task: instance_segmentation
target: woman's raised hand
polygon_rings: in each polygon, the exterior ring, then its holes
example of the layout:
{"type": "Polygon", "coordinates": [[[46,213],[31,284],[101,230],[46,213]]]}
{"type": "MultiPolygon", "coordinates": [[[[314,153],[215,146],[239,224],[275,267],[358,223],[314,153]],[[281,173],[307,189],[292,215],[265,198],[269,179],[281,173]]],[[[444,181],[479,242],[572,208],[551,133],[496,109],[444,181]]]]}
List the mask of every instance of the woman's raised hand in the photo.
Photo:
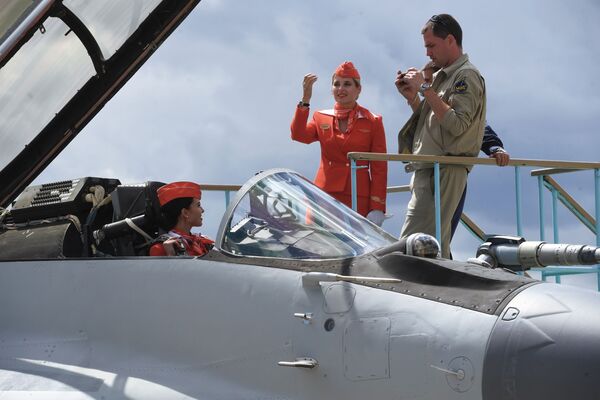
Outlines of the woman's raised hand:
{"type": "Polygon", "coordinates": [[[312,89],[315,82],[317,81],[318,77],[314,74],[308,73],[310,74],[305,75],[303,79],[303,93],[302,102],[306,103],[310,103],[310,100],[312,96],[312,89]]]}

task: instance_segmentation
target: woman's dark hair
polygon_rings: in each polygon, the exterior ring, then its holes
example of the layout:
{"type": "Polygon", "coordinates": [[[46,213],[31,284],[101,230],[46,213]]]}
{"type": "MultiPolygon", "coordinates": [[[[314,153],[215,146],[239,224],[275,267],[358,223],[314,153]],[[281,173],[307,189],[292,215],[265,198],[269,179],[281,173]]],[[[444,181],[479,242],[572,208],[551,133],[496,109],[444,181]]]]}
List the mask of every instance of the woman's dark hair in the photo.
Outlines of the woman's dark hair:
{"type": "Polygon", "coordinates": [[[166,230],[170,230],[177,224],[178,218],[181,213],[181,210],[185,208],[189,208],[192,203],[193,198],[189,197],[179,198],[172,200],[161,207],[161,228],[166,230]]]}

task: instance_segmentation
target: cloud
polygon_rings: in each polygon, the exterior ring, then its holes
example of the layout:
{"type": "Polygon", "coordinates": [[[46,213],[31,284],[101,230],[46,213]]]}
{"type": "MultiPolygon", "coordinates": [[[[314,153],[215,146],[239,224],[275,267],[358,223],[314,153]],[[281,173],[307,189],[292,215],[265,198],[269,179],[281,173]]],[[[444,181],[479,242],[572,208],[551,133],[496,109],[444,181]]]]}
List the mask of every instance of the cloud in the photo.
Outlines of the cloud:
{"type": "MultiPolygon", "coordinates": [[[[301,93],[302,75],[312,71],[320,76],[311,103],[313,110],[332,107],[329,82],[333,69],[343,60],[351,60],[360,68],[364,85],[360,103],[383,116],[389,152],[396,152],[396,133],[411,113],[393,85],[396,70],[422,65],[426,60],[420,29],[431,15],[446,11],[456,16],[463,27],[465,50],[485,76],[488,96],[488,120],[499,134],[513,157],[596,161],[599,144],[596,116],[600,114],[599,88],[594,78],[600,56],[593,38],[600,37],[599,6],[593,0],[571,3],[538,0],[527,2],[508,1],[500,3],[459,0],[442,6],[434,0],[420,2],[417,8],[411,3],[386,0],[373,5],[358,1],[302,2],[263,1],[235,3],[205,0],[70,146],[39,179],[49,180],[75,176],[113,174],[125,181],[189,179],[209,183],[241,184],[258,170],[286,166],[312,179],[319,163],[319,146],[291,142],[288,126],[301,93]]],[[[470,176],[467,209],[490,231],[514,232],[513,171],[480,167],[470,176]]],[[[535,236],[537,191],[536,181],[523,172],[528,234],[535,236]]],[[[385,223],[390,232],[398,234],[408,196],[393,195],[390,208],[397,216],[385,223]]],[[[584,201],[590,204],[591,180],[575,175],[563,178],[575,188],[585,188],[584,201]]],[[[390,185],[407,184],[409,178],[398,163],[390,166],[390,185]]],[[[473,242],[460,236],[454,243],[458,253],[473,255],[473,242]]],[[[576,227],[578,222],[568,220],[567,230],[576,227]]]]}

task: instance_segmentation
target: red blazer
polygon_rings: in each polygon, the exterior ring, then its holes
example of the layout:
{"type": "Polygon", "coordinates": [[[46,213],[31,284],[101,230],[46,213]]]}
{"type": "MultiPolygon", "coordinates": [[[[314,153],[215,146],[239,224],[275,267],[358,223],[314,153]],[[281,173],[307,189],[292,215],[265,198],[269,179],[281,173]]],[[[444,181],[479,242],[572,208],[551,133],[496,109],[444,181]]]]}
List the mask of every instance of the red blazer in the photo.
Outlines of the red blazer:
{"type": "MultiPolygon", "coordinates": [[[[335,128],[333,110],[318,111],[314,113],[313,120],[307,123],[309,112],[308,107],[297,107],[291,126],[291,136],[293,140],[308,144],[318,140],[321,145],[321,161],[314,182],[318,187],[331,194],[338,193],[351,194],[350,161],[347,157],[348,152],[366,152],[387,153],[384,129],[381,116],[374,115],[366,109],[359,106],[359,113],[350,132],[342,133],[335,128]]],[[[357,169],[357,196],[369,198],[369,210],[380,210],[385,212],[385,204],[387,184],[387,161],[358,161],[356,165],[365,165],[369,168],[357,169]]]]}
{"type": "MultiPolygon", "coordinates": [[[[171,231],[165,235],[165,240],[169,238],[179,238],[185,249],[185,255],[190,256],[202,256],[208,253],[208,252],[214,245],[214,241],[204,236],[196,234],[188,235],[175,231],[171,231]]],[[[161,241],[152,245],[149,250],[149,256],[166,256],[167,254],[161,241]]]]}

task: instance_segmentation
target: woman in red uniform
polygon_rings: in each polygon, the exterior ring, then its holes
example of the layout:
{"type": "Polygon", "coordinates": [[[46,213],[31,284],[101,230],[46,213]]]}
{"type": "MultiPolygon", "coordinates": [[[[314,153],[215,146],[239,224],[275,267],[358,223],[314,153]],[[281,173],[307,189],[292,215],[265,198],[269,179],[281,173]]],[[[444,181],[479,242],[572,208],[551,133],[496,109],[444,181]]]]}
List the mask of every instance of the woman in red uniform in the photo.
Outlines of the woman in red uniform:
{"type": "Polygon", "coordinates": [[[200,235],[191,233],[191,228],[201,226],[203,221],[202,217],[204,210],[201,205],[201,189],[199,185],[192,182],[175,182],[160,187],[157,191],[158,198],[161,209],[161,215],[163,219],[163,228],[168,230],[168,234],[161,236],[161,243],[156,243],[150,247],[149,256],[173,256],[178,255],[203,256],[213,247],[214,243],[211,239],[200,235]]]}
{"type": "MultiPolygon", "coordinates": [[[[312,94],[312,87],[318,76],[308,73],[303,79],[303,97],[296,110],[291,126],[291,136],[293,140],[308,144],[317,141],[321,143],[321,161],[314,183],[332,196],[350,207],[351,203],[351,192],[350,161],[347,157],[348,152],[366,152],[387,153],[384,129],[381,116],[376,115],[358,104],[357,100],[361,91],[360,74],[351,62],[345,62],[336,69],[332,79],[332,92],[335,102],[333,110],[325,110],[314,112],[312,121],[308,122],[309,112],[309,104],[312,94]]],[[[357,169],[357,190],[358,212],[379,226],[383,223],[386,206],[387,161],[358,161],[357,165],[365,167],[357,169]]]]}

